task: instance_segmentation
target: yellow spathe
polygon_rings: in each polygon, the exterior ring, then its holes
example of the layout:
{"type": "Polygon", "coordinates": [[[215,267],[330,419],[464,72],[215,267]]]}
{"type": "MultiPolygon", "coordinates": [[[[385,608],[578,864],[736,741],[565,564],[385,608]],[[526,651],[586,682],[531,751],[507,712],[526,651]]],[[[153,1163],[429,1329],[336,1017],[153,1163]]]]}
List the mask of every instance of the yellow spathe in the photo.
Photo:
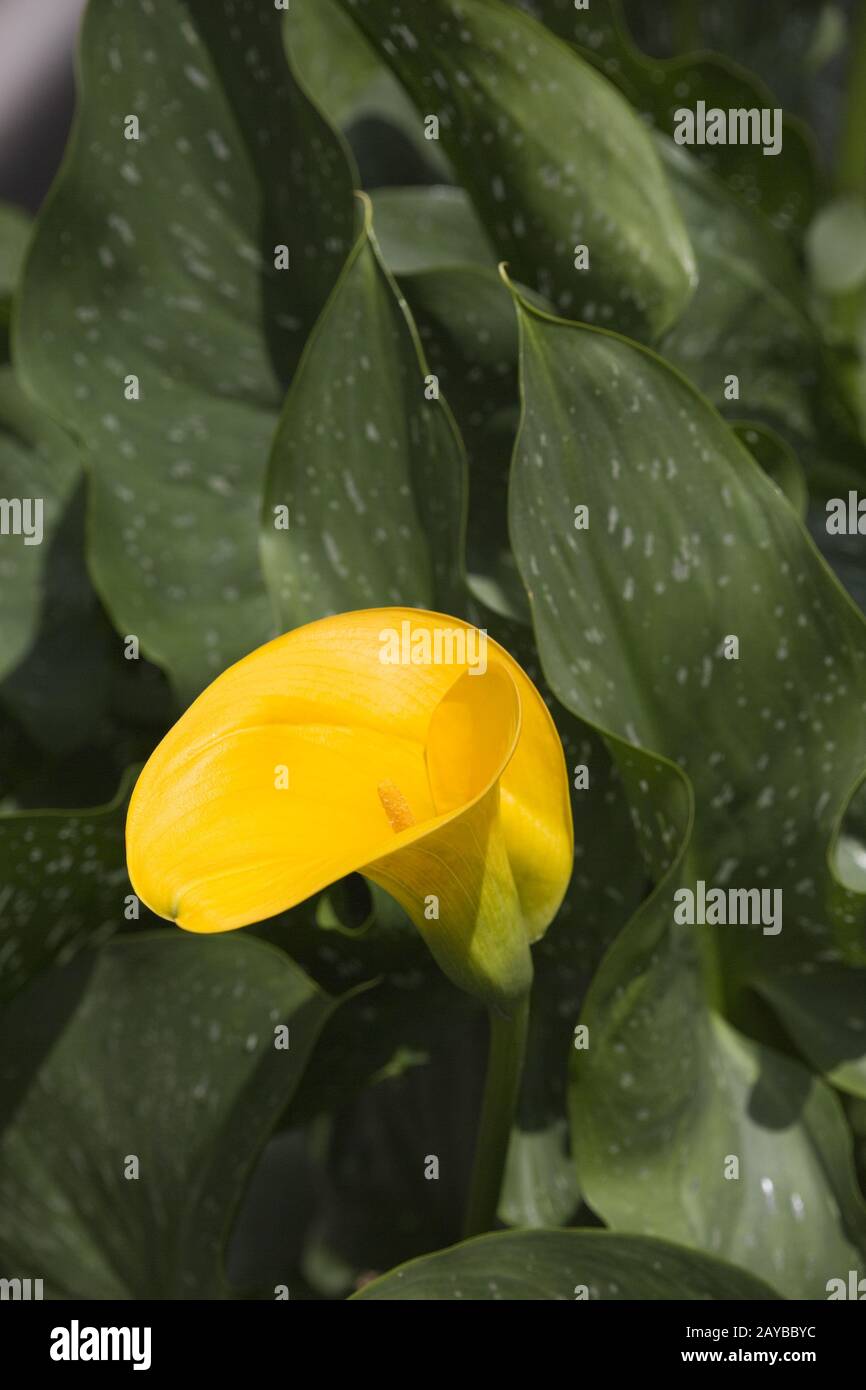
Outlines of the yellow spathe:
{"type": "Polygon", "coordinates": [[[190,931],[213,932],[242,927],[284,911],[354,870],[361,871],[392,894],[405,908],[444,971],[460,986],[505,1010],[529,988],[532,971],[529,945],[543,934],[559,907],[572,871],[573,845],[568,783],[561,745],[549,711],[530,680],[504,649],[455,618],[419,610],[386,608],[342,614],[299,628],[265,645],[223,673],[192,705],[151,755],[134,790],[127,821],[127,857],[132,886],[151,910],[190,931]]]}

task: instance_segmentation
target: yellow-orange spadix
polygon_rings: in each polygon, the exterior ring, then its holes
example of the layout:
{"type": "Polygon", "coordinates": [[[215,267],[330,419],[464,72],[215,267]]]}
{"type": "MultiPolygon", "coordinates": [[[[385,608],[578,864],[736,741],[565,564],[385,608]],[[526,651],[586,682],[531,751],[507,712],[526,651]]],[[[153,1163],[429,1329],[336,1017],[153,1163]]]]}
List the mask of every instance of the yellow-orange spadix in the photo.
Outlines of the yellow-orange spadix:
{"type": "Polygon", "coordinates": [[[573,845],[568,783],[560,741],[545,703],[527,676],[505,650],[456,618],[413,609],[386,608],[342,614],[299,628],[261,647],[222,674],[200,695],[151,755],[135,787],[127,822],[128,865],[133,888],[154,912],[193,932],[218,932],[254,923],[294,906],[352,871],[361,871],[400,901],[444,971],[460,986],[506,1013],[528,991],[532,972],[529,945],[543,934],[557,911],[571,874],[573,845]]]}

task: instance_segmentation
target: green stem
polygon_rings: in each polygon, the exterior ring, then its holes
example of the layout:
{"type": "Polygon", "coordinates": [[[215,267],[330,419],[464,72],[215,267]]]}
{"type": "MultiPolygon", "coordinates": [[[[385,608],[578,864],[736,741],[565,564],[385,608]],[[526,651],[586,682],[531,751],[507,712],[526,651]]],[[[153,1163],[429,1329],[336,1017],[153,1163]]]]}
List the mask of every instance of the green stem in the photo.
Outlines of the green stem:
{"type": "MultiPolygon", "coordinates": [[[[706,927],[707,934],[701,945],[701,963],[705,996],[711,1007],[722,1017],[727,1017],[729,1012],[728,980],[722,965],[720,927],[706,927]]],[[[691,853],[686,855],[683,865],[681,884],[695,890],[698,879],[703,877],[691,853]]]]}
{"type": "Polygon", "coordinates": [[[492,1230],[495,1224],[510,1135],[517,1103],[524,1058],[529,1016],[529,994],[517,1005],[513,1017],[507,1018],[491,1010],[489,1015],[490,1037],[486,1079],[464,1233],[467,1238],[492,1230]]]}
{"type": "Polygon", "coordinates": [[[839,193],[866,193],[866,0],[860,0],[856,15],[853,21],[850,38],[845,110],[836,166],[836,188],[839,193]]]}

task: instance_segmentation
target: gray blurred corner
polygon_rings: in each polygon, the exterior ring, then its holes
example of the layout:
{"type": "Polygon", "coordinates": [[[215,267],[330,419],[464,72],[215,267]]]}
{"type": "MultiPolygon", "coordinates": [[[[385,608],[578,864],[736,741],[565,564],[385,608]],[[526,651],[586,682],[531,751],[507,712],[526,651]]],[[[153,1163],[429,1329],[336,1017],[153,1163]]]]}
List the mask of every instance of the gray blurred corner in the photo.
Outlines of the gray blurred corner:
{"type": "Polygon", "coordinates": [[[87,0],[0,0],[0,200],[34,212],[38,208],[59,166],[67,140],[74,106],[73,58],[75,39],[87,0]]]}

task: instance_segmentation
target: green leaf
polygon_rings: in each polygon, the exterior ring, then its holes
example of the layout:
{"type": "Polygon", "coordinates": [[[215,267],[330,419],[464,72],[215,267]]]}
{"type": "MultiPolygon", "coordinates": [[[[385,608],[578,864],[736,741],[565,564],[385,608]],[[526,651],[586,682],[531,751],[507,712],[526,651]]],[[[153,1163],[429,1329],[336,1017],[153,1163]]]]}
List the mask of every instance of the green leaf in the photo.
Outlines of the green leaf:
{"type": "MultiPolygon", "coordinates": [[[[85,555],[85,495],[80,454],[71,438],[23,393],[11,367],[0,365],[0,493],[11,508],[22,505],[22,519],[32,534],[26,538],[11,529],[0,541],[0,709],[13,716],[2,736],[14,745],[15,758],[2,757],[4,805],[45,804],[45,798],[76,805],[76,786],[82,785],[82,800],[103,798],[106,785],[116,786],[117,771],[142,756],[137,738],[118,728],[111,715],[125,705],[131,684],[145,692],[149,718],[165,707],[155,668],[136,662],[137,682],[118,680],[118,665],[129,673],[129,662],[119,662],[120,641],[102,610],[87,571],[85,555]],[[58,767],[54,760],[74,756],[90,744],[86,779],[70,777],[70,766],[58,767]],[[105,762],[110,766],[108,783],[99,784],[105,762]]],[[[0,318],[5,295],[17,287],[30,228],[29,220],[14,209],[0,207],[0,318]]]]}
{"type": "Polygon", "coordinates": [[[334,127],[342,126],[355,116],[382,70],[379,58],[335,0],[296,0],[288,7],[284,20],[284,35],[293,66],[308,92],[334,127]]]}
{"type": "MultiPolygon", "coordinates": [[[[221,1265],[222,1249],[254,1161],[295,1089],[320,1030],[335,1004],[278,951],[244,934],[197,938],[169,930],[111,942],[82,965],[75,1008],[63,1034],[46,1057],[0,1144],[0,1256],[8,1267],[31,1270],[71,1298],[176,1298],[229,1296],[221,1265]],[[289,1048],[275,1048],[276,1028],[288,1027],[289,1048]],[[138,1178],[126,1177],[132,1157],[138,1160],[138,1178]]],[[[4,1019],[4,1055],[23,1058],[39,1012],[39,992],[4,1019]]]]}
{"type": "Polygon", "coordinates": [[[733,426],[734,432],[786,498],[802,521],[806,518],[809,500],[807,483],[804,472],[796,455],[784,439],[768,426],[752,421],[734,421],[733,426]]]}
{"type": "Polygon", "coordinates": [[[423,272],[451,269],[483,268],[494,274],[496,270],[495,252],[478,221],[464,189],[446,185],[434,185],[425,187],[395,187],[376,190],[371,194],[377,241],[389,270],[399,278],[423,272]]]}
{"type": "MultiPolygon", "coordinates": [[[[594,0],[589,10],[577,10],[570,0],[515,0],[575,47],[621,89],[629,101],[667,137],[674,133],[677,110],[705,101],[707,108],[739,109],[784,107],[757,76],[722,55],[702,52],[666,59],[651,57],[637,49],[623,20],[621,0],[594,0]]],[[[698,161],[720,178],[742,203],[760,212],[781,231],[800,235],[814,213],[818,192],[818,173],[814,140],[808,127],[785,110],[782,118],[782,149],[766,158],[760,144],[695,145],[690,151],[698,161]]],[[[774,41],[787,25],[787,21],[774,28],[774,41]]]]}
{"type": "Polygon", "coordinates": [[[866,997],[866,972],[822,962],[818,967],[777,972],[774,976],[762,978],[758,986],[760,994],[769,1001],[792,1037],[796,1038],[814,1067],[839,1089],[866,1100],[866,1056],[859,1038],[863,1031],[863,1002],[866,997]]]}
{"type": "Polygon", "coordinates": [[[386,178],[393,172],[392,156],[402,170],[406,166],[405,150],[391,144],[387,136],[397,134],[400,141],[408,141],[421,174],[443,179],[450,178],[449,166],[434,142],[426,140],[409,97],[340,5],[340,0],[294,0],[285,14],[284,34],[293,66],[309,95],[334,126],[347,132],[363,174],[366,155],[373,168],[382,170],[386,178]],[[368,144],[359,139],[359,128],[364,121],[374,122],[368,144]]]}
{"type": "MultiPolygon", "coordinates": [[[[574,712],[636,746],[651,748],[686,772],[696,791],[695,848],[718,867],[728,859],[785,868],[785,883],[815,868],[816,881],[792,893],[797,912],[812,917],[812,899],[834,885],[818,867],[825,857],[837,816],[850,799],[852,774],[866,756],[860,693],[866,671],[866,623],[824,566],[796,516],[712,408],[663,360],[614,335],[556,321],[521,303],[524,415],[512,482],[513,541],[531,597],[543,664],[554,691],[574,712]],[[570,499],[590,506],[590,529],[576,530],[570,499]],[[725,634],[738,635],[740,658],[728,661],[721,651],[725,634]],[[607,468],[589,471],[584,462],[591,448],[607,457],[607,468]],[[805,725],[800,753],[790,749],[790,723],[805,725]],[[785,807],[785,842],[780,848],[773,806],[785,807]],[[811,800],[804,787],[807,768],[823,795],[811,800]],[[554,541],[562,560],[546,572],[554,541]],[[796,677],[810,690],[804,710],[796,677]],[[649,691],[636,676],[642,671],[652,676],[649,691]],[[730,703],[741,712],[734,728],[729,716],[730,703]],[[680,538],[673,547],[661,541],[667,534],[680,538]],[[575,632],[575,616],[588,626],[575,632]]],[[[863,948],[838,924],[809,931],[808,959],[819,935],[856,960],[863,948]]],[[[753,942],[743,959],[771,961],[779,955],[774,935],[753,942]]],[[[788,932],[788,903],[782,940],[791,952],[799,933],[788,932]]]]}
{"type": "Polygon", "coordinates": [[[530,18],[496,0],[428,0],[407,19],[387,0],[340,0],[403,83],[423,117],[439,118],[439,139],[475,206],[499,258],[508,260],[514,276],[573,317],[615,323],[651,337],[672,323],[689,299],[693,278],[692,252],[647,133],[621,96],[575,53],[530,18]],[[590,268],[575,269],[575,245],[589,246],[590,268]]]}
{"type": "Polygon", "coordinates": [[[0,995],[3,1004],[42,971],[54,964],[63,965],[84,947],[97,944],[130,923],[125,919],[126,895],[132,893],[126,871],[124,841],[125,812],[135,775],[129,774],[110,805],[75,812],[47,810],[0,815],[0,995]]]}
{"type": "Polygon", "coordinates": [[[26,653],[0,686],[0,704],[41,748],[54,758],[67,756],[96,741],[108,720],[113,656],[120,655],[121,641],[106,619],[85,567],[85,490],[80,477],[73,496],[56,526],[39,575],[38,606],[26,653]],[[63,671],[63,680],[57,680],[57,670],[63,671]]]}
{"type": "Polygon", "coordinates": [[[429,363],[459,424],[469,463],[469,507],[466,536],[466,561],[469,585],[476,598],[501,615],[527,624],[529,620],[525,594],[510,551],[507,533],[507,474],[517,423],[517,343],[513,310],[504,295],[498,275],[472,267],[456,268],[405,275],[400,282],[421,334],[429,363]]]}
{"type": "MultiPolygon", "coordinates": [[[[333,1114],[319,1188],[323,1198],[315,1235],[309,1243],[304,1263],[311,1283],[338,1296],[357,1288],[371,1269],[384,1270],[423,1251],[460,1238],[470,1177],[486,1053],[485,1021],[477,1006],[456,1001],[453,988],[441,990],[431,981],[415,994],[415,1020],[408,1019],[407,999],[401,1007],[393,992],[388,1006],[362,1025],[354,1018],[355,1045],[370,1047],[365,1035],[390,1029],[396,1009],[401,1015],[407,1044],[364,1090],[333,1114]],[[428,1181],[431,1155],[438,1159],[438,1177],[428,1181]]],[[[328,1059],[321,1057],[322,1068],[312,1064],[303,1089],[309,1090],[328,1059]]],[[[369,1005],[376,1003],[377,990],[359,996],[369,1005]]]]}
{"type": "MultiPolygon", "coordinates": [[[[837,1103],[801,1064],[738,1035],[730,1021],[745,1022],[749,993],[784,969],[815,969],[821,960],[860,965],[866,956],[864,897],[843,889],[828,869],[828,849],[866,751],[863,719],[864,621],[823,565],[792,509],[711,407],[663,360],[618,336],[552,319],[520,302],[523,419],[514,461],[511,498],[513,543],[530,596],[542,663],[557,698],[603,733],[624,778],[640,843],[657,890],[617,940],[594,980],[582,1021],[589,1026],[590,1048],[573,1054],[573,1135],[583,1193],[600,1216],[620,1228],[670,1234],[747,1265],[794,1296],[821,1296],[826,1281],[857,1254],[846,1233],[864,1240],[864,1212],[850,1172],[850,1143],[837,1103]],[[674,890],[694,889],[698,881],[782,892],[783,931],[676,924],[674,890]],[[741,1161],[739,1182],[723,1176],[729,1154],[741,1161]],[[574,507],[589,507],[589,529],[575,529],[574,507]],[[725,659],[724,641],[738,636],[739,659],[725,659]]],[[[836,1041],[846,1060],[863,1055],[863,1031],[850,1026],[836,1041]]],[[[827,995],[804,1003],[820,1021],[827,995]]]]}
{"type": "Polygon", "coordinates": [[[829,93],[838,85],[838,73],[832,70],[816,82],[816,69],[846,43],[848,23],[843,6],[836,0],[764,0],[757,6],[750,0],[727,0],[723,6],[698,5],[689,0],[648,10],[641,0],[618,0],[641,47],[650,52],[713,49],[745,65],[769,84],[786,109],[803,114],[814,128],[819,128],[829,93]]]}
{"type": "Polygon", "coordinates": [[[683,370],[709,399],[727,413],[765,421],[794,441],[816,436],[815,411],[821,404],[823,350],[817,329],[808,313],[805,286],[795,260],[784,241],[759,216],[737,202],[714,177],[688,154],[666,141],[658,145],[695,249],[698,266],[698,287],[689,307],[660,345],[660,352],[683,370]],[[725,395],[730,374],[737,376],[738,396],[725,395]]]}
{"type": "Polygon", "coordinates": [[[657,896],[618,939],[594,981],[581,1021],[589,1028],[589,1051],[574,1058],[570,1101],[571,1123],[580,1179],[587,1201],[614,1229],[667,1236],[741,1264],[792,1298],[826,1298],[826,1281],[861,1263],[866,1243],[866,1215],[853,1171],[851,1138],[838,1098],[800,1064],[742,1036],[708,1007],[698,962],[689,958],[689,943],[670,924],[670,895],[677,878],[661,884],[657,896]]]}
{"type": "Polygon", "coordinates": [[[827,504],[811,506],[808,521],[813,540],[847,591],[862,610],[866,613],[866,570],[861,536],[857,534],[830,534],[827,530],[828,515],[826,507],[833,498],[847,502],[849,490],[862,488],[862,477],[860,473],[850,472],[842,466],[834,473],[829,471],[824,479],[827,498],[827,504]]]}
{"type": "Polygon", "coordinates": [[[0,756],[0,777],[6,807],[93,806],[109,799],[126,767],[144,760],[177,714],[164,674],[135,653],[112,626],[102,608],[87,571],[85,555],[85,481],[81,478],[53,536],[43,566],[38,624],[26,655],[0,685],[0,710],[14,741],[15,757],[0,756]]]}
{"type": "Polygon", "coordinates": [[[663,1241],[591,1230],[539,1231],[487,1235],[412,1261],[373,1281],[353,1296],[357,1300],[575,1300],[773,1300],[779,1298],[772,1288],[743,1270],[663,1241]]]}
{"type": "Polygon", "coordinates": [[[0,535],[0,680],[17,666],[34,641],[39,621],[47,557],[55,534],[71,498],[79,476],[80,464],[76,449],[65,433],[36,409],[20,389],[10,367],[0,365],[0,496],[4,510],[0,535]]]}
{"type": "MultiPolygon", "coordinates": [[[[428,1063],[441,1046],[444,1018],[450,1021],[444,1032],[450,1037],[457,1015],[479,1017],[478,1004],[468,996],[457,994],[433,961],[418,932],[393,899],[355,875],[319,897],[250,930],[286,952],[327,993],[345,996],[345,1002],[329,1021],[292,1106],[291,1121],[296,1124],[346,1107],[368,1086],[428,1063]],[[361,905],[358,885],[367,890],[368,913],[361,905]],[[347,924],[346,901],[353,900],[351,913],[355,928],[347,924]]],[[[478,1035],[483,1049],[486,1034],[478,1035]]]]}
{"type": "Polygon", "coordinates": [[[139,635],[143,651],[167,669],[185,699],[233,660],[273,634],[257,548],[260,495],[269,444],[288,380],[348,250],[352,234],[351,175],[341,144],[293,81],[281,47],[281,13],[254,0],[167,0],[156,8],[146,0],[94,0],[87,12],[81,43],[81,91],[76,127],[63,169],[39,220],[27,261],[17,326],[17,358],[26,389],[83,441],[91,474],[91,557],[95,581],[120,631],[139,635]],[[278,245],[289,248],[290,269],[274,268],[278,245]],[[139,378],[140,400],[126,399],[129,375],[139,378]],[[127,139],[126,116],[138,117],[139,139],[127,139]]]}
{"type": "Polygon", "coordinates": [[[416,321],[431,371],[436,374],[458,424],[466,448],[470,479],[466,546],[468,583],[477,600],[498,615],[529,624],[527,600],[510,551],[507,532],[507,494],[508,470],[518,418],[517,331],[511,300],[495,268],[495,256],[463,190],[444,186],[384,189],[373,194],[375,224],[385,263],[398,279],[416,321]]]}
{"type": "MultiPolygon", "coordinates": [[[[770,451],[777,453],[776,478],[801,510],[805,495],[805,470],[819,496],[857,486],[864,467],[863,447],[853,438],[854,422],[843,400],[836,368],[829,358],[808,305],[804,281],[790,249],[765,220],[741,204],[686,152],[660,140],[658,145],[695,247],[699,272],[697,293],[677,325],[662,339],[661,352],[681,367],[722,411],[736,420],[746,414],[759,439],[760,462],[768,466],[770,451]],[[737,375],[737,395],[726,400],[729,373],[737,375]],[[803,458],[803,468],[784,446],[787,440],[803,458]],[[772,447],[769,431],[782,435],[772,447]]],[[[504,504],[504,459],[515,429],[512,359],[516,356],[515,334],[496,289],[483,233],[461,190],[389,189],[373,198],[382,223],[384,255],[409,299],[434,369],[440,374],[463,435],[470,460],[469,573],[479,597],[507,616],[522,616],[518,588],[496,548],[504,528],[497,521],[504,504]],[[480,495],[486,502],[476,527],[473,500],[480,495]],[[445,249],[437,253],[437,236],[445,249]]]]}
{"type": "Polygon", "coordinates": [[[262,559],[281,625],[289,627],[346,609],[403,604],[453,611],[462,607],[462,558],[465,485],[462,447],[447,406],[433,392],[412,319],[383,267],[370,228],[365,226],[310,340],[290,390],[274,443],[262,517],[262,559]]]}

